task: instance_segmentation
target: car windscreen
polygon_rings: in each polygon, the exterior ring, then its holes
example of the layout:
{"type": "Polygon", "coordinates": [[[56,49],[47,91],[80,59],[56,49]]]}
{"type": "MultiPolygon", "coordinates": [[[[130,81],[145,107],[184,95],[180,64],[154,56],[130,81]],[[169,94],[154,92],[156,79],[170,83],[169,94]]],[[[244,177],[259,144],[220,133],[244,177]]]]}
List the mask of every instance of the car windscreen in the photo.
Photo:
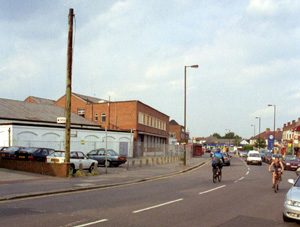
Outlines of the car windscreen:
{"type": "Polygon", "coordinates": [[[259,157],[259,154],[255,153],[251,153],[250,152],[249,157],[259,157]]]}
{"type": "Polygon", "coordinates": [[[33,153],[35,151],[39,149],[40,148],[35,148],[29,147],[27,148],[22,149],[19,151],[24,152],[33,153]]]}
{"type": "Polygon", "coordinates": [[[295,184],[294,185],[294,186],[299,187],[300,187],[300,178],[298,178],[295,184]]]}
{"type": "Polygon", "coordinates": [[[19,147],[11,146],[13,147],[9,147],[4,151],[9,152],[14,152],[19,150],[19,147]]]}
{"type": "Polygon", "coordinates": [[[300,160],[296,157],[286,157],[286,161],[298,161],[300,160]]]}
{"type": "Polygon", "coordinates": [[[118,154],[113,150],[107,150],[107,153],[112,156],[118,156],[118,154]]]}

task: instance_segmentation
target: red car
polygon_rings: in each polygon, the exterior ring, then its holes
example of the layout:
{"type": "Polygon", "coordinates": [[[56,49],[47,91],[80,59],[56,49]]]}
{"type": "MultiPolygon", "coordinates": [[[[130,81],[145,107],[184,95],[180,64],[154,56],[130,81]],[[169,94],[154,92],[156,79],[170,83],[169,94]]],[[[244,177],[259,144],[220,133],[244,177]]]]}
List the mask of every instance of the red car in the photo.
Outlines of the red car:
{"type": "Polygon", "coordinates": [[[293,155],[287,155],[283,161],[282,160],[285,169],[288,170],[297,170],[298,166],[299,168],[300,166],[299,158],[297,156],[293,155]]]}

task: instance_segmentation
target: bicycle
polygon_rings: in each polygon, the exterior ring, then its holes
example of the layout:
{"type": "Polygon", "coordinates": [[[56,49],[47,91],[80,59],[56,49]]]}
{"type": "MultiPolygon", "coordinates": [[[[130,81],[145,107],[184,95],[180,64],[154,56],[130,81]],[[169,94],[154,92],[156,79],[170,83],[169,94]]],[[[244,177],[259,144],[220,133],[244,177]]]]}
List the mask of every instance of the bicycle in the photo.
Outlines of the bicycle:
{"type": "Polygon", "coordinates": [[[279,186],[280,178],[278,174],[279,171],[272,170],[274,171],[271,172],[275,172],[275,185],[273,185],[274,187],[274,191],[276,194],[279,189],[279,186]]]}
{"type": "Polygon", "coordinates": [[[213,168],[213,183],[216,183],[217,180],[217,178],[220,183],[222,179],[222,172],[220,168],[218,167],[220,166],[215,165],[213,168]]]}

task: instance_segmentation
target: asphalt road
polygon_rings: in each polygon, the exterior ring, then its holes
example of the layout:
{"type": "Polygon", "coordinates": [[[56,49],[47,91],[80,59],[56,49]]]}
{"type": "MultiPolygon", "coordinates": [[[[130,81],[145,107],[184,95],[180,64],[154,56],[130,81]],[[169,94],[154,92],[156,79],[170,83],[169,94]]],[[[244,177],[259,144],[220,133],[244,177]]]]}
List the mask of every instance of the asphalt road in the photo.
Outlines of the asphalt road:
{"type": "Polygon", "coordinates": [[[148,182],[96,190],[59,195],[45,196],[38,198],[30,198],[21,200],[4,202],[0,203],[0,227],[9,226],[103,226],[252,226],[298,226],[297,222],[283,223],[282,218],[282,210],[284,197],[291,185],[287,182],[287,178],[297,178],[294,172],[285,171],[279,192],[275,194],[272,189],[271,174],[267,171],[268,167],[265,163],[261,166],[248,166],[238,158],[232,158],[232,165],[223,169],[223,181],[213,184],[211,166],[207,164],[191,172],[148,182]]]}

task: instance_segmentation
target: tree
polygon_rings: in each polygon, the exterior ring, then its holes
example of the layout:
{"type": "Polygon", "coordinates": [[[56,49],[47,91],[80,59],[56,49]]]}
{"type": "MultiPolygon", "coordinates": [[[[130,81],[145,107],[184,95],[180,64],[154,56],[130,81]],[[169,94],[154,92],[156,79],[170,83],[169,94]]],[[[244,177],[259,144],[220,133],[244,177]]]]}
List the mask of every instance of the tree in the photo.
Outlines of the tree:
{"type": "Polygon", "coordinates": [[[214,132],[213,137],[215,137],[219,139],[221,139],[222,138],[220,134],[216,133],[215,134],[214,132]]]}
{"type": "Polygon", "coordinates": [[[226,139],[234,139],[235,135],[235,133],[233,132],[228,132],[228,134],[227,132],[223,138],[226,139]]]}
{"type": "Polygon", "coordinates": [[[240,138],[237,134],[235,137],[234,135],[234,144],[237,146],[239,146],[241,141],[241,136],[240,138]]]}
{"type": "Polygon", "coordinates": [[[264,139],[258,138],[255,143],[255,147],[264,148],[266,147],[266,143],[264,139]]]}

